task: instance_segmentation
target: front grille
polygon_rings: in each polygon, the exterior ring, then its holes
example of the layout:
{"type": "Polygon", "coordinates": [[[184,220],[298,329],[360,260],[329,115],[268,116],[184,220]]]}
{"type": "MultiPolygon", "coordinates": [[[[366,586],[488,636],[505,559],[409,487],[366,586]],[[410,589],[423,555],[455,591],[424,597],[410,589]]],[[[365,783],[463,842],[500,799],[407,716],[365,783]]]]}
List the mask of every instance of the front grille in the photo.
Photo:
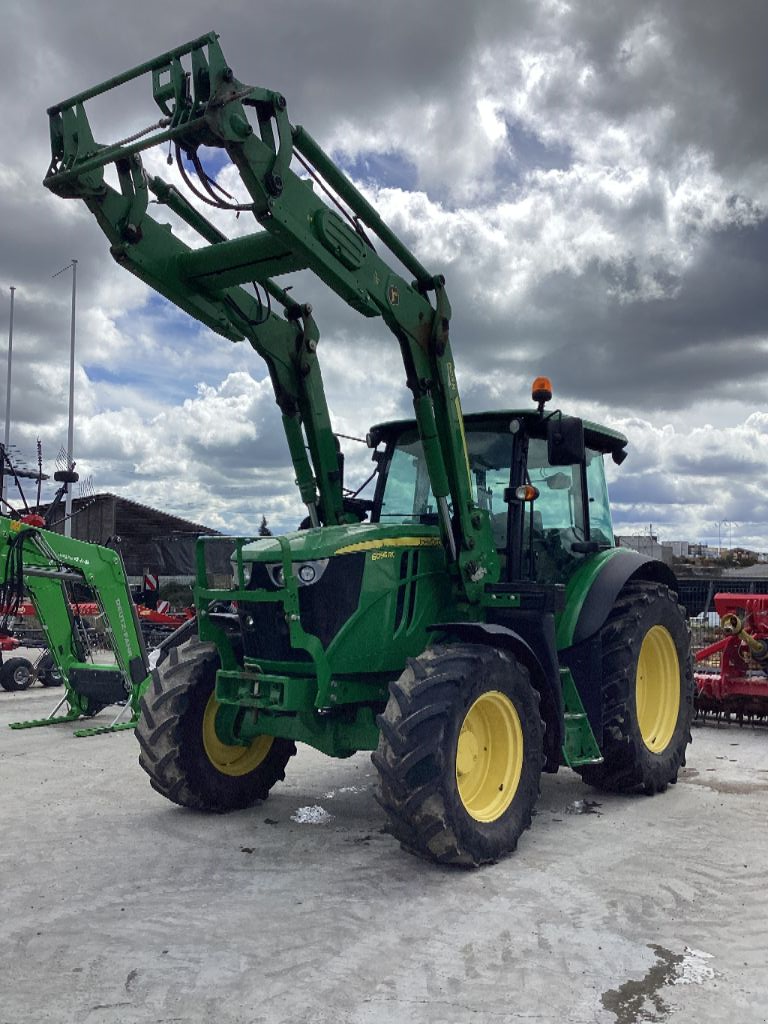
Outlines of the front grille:
{"type": "MultiPolygon", "coordinates": [[[[365,553],[356,553],[331,559],[319,580],[307,586],[300,586],[298,592],[301,623],[305,631],[318,637],[326,649],[340,630],[358,608],[365,562],[365,553]]],[[[305,650],[291,648],[284,607],[281,602],[271,603],[240,601],[238,609],[246,656],[255,659],[282,661],[311,661],[310,655],[305,650]]],[[[247,589],[275,592],[278,588],[273,584],[263,563],[253,563],[247,589]]]]}
{"type": "Polygon", "coordinates": [[[282,603],[251,603],[239,602],[238,610],[243,641],[243,650],[246,657],[271,661],[311,661],[310,655],[302,649],[291,648],[288,625],[285,619],[285,611],[282,603]]]}

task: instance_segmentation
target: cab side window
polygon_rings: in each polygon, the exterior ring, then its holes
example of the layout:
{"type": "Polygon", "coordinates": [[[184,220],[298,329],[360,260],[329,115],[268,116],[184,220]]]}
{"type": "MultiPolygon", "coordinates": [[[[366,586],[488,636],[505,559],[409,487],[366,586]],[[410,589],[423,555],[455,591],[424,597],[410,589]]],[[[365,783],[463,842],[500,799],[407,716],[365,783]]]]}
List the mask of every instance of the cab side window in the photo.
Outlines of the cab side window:
{"type": "Polygon", "coordinates": [[[605,478],[603,458],[602,454],[593,450],[587,449],[587,485],[589,504],[590,539],[596,541],[600,544],[613,547],[615,542],[613,534],[607,486],[605,478]]]}

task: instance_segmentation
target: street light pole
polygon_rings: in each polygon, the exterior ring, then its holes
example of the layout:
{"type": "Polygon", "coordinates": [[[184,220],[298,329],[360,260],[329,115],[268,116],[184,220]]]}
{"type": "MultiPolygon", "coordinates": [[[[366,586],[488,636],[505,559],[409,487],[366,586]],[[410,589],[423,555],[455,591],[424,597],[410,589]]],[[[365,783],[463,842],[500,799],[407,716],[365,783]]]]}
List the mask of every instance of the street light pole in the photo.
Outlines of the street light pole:
{"type": "MultiPolygon", "coordinates": [[[[8,451],[10,435],[11,395],[12,353],[13,335],[15,286],[11,286],[9,333],[7,364],[6,412],[5,417],[4,446],[6,455],[8,451]]],[[[3,492],[5,482],[4,473],[0,476],[3,492]]],[[[0,493],[0,498],[4,498],[4,493],[0,493]]]]}
{"type": "MultiPolygon", "coordinates": [[[[72,271],[71,324],[70,335],[70,359],[69,392],[68,431],[67,444],[67,469],[71,472],[74,468],[74,391],[75,369],[75,324],[76,302],[76,279],[77,259],[72,259],[71,263],[52,276],[55,277],[71,267],[72,271]]],[[[65,507],[64,536],[71,537],[72,498],[71,485],[69,485],[65,497],[65,507]]]]}
{"type": "MultiPolygon", "coordinates": [[[[72,259],[72,283],[70,349],[69,407],[68,428],[68,468],[71,472],[74,468],[74,389],[75,367],[75,322],[76,300],[76,279],[77,259],[72,259]]],[[[64,535],[70,538],[72,530],[71,525],[72,503],[72,487],[70,483],[66,493],[64,535]]]]}

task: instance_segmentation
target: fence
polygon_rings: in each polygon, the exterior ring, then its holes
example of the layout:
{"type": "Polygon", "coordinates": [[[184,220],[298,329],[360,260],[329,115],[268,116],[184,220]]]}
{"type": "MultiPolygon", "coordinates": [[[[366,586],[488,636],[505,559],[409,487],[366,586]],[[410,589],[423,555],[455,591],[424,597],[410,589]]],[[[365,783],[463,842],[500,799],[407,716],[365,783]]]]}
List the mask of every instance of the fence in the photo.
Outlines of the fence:
{"type": "Polygon", "coordinates": [[[719,593],[743,593],[768,594],[768,578],[741,578],[730,576],[727,577],[678,578],[680,603],[685,607],[689,618],[714,612],[714,594],[719,593]]]}

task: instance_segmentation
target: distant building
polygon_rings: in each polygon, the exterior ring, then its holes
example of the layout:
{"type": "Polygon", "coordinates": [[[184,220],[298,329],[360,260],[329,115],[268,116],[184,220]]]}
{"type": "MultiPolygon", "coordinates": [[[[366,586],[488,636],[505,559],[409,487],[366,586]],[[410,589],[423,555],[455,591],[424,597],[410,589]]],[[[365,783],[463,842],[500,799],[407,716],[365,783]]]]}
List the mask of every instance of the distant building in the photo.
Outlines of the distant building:
{"type": "Polygon", "coordinates": [[[669,545],[659,543],[658,539],[649,533],[640,535],[622,535],[616,537],[618,546],[632,549],[647,557],[656,559],[671,564],[673,553],[669,545]]]}
{"type": "Polygon", "coordinates": [[[692,545],[687,541],[681,540],[664,542],[664,545],[671,548],[673,556],[677,558],[686,558],[694,556],[697,552],[695,551],[696,545],[692,545]]]}
{"type": "MultiPolygon", "coordinates": [[[[196,574],[195,554],[197,537],[202,535],[222,537],[222,544],[211,545],[209,571],[218,574],[230,572],[229,558],[234,545],[217,530],[110,493],[104,493],[72,499],[72,538],[115,547],[122,555],[129,578],[139,581],[146,571],[162,578],[189,579],[196,574]]],[[[64,506],[50,528],[59,534],[64,532],[64,506]]]]}

